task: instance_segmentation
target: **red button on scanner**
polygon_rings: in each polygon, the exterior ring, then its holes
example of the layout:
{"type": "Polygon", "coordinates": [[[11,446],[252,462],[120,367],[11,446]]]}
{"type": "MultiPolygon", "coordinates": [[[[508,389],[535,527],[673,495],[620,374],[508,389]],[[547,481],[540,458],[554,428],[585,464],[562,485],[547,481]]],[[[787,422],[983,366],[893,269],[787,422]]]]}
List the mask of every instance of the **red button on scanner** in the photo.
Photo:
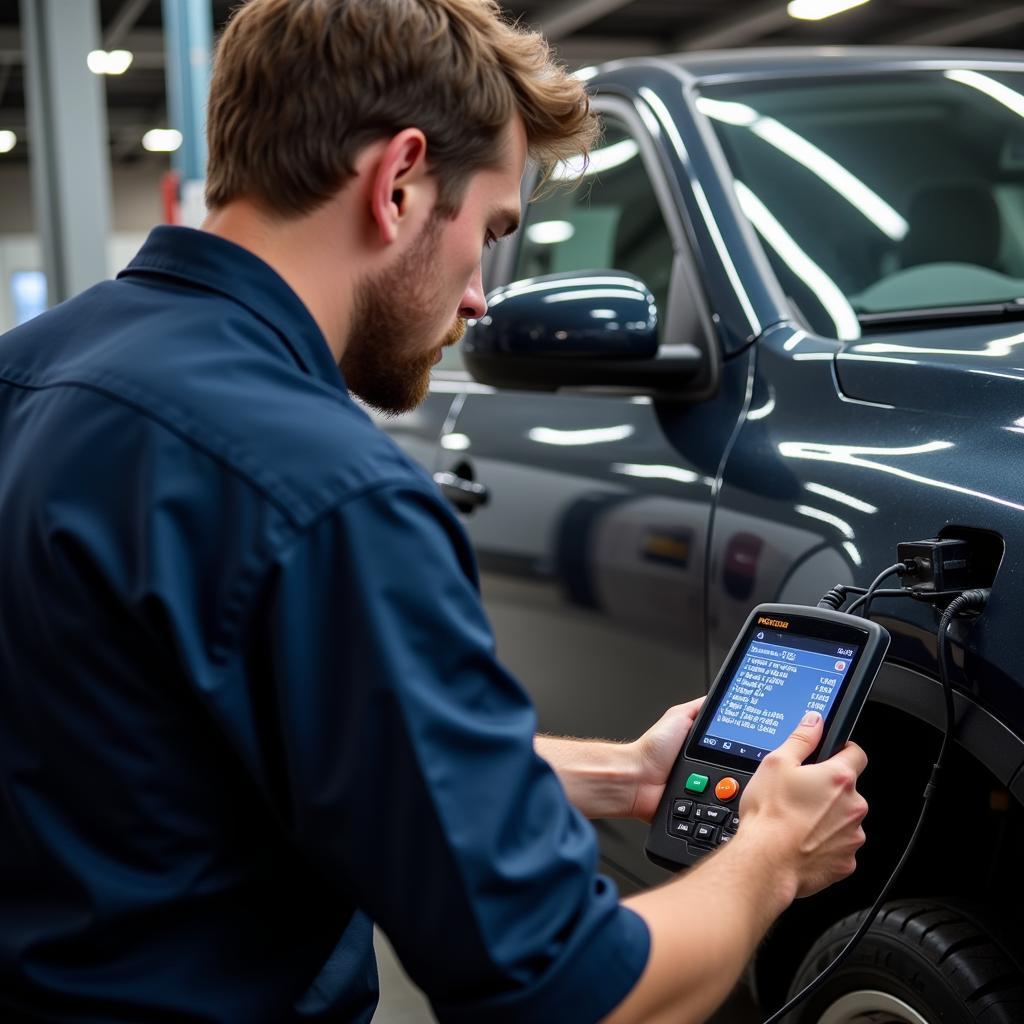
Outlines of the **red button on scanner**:
{"type": "Polygon", "coordinates": [[[721,801],[730,801],[738,794],[740,787],[738,782],[733,778],[727,777],[720,780],[716,785],[714,791],[716,797],[721,801]]]}

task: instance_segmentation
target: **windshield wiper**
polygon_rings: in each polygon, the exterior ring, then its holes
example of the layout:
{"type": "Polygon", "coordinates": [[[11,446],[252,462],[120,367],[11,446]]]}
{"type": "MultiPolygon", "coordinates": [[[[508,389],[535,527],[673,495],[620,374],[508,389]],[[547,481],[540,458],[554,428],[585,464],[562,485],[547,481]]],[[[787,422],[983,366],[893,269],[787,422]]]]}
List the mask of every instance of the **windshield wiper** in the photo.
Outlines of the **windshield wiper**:
{"type": "Polygon", "coordinates": [[[860,313],[856,316],[865,334],[892,328],[907,328],[952,325],[967,323],[987,323],[1018,319],[1024,319],[1024,298],[1005,302],[952,306],[927,307],[918,309],[889,311],[881,313],[860,313]]]}

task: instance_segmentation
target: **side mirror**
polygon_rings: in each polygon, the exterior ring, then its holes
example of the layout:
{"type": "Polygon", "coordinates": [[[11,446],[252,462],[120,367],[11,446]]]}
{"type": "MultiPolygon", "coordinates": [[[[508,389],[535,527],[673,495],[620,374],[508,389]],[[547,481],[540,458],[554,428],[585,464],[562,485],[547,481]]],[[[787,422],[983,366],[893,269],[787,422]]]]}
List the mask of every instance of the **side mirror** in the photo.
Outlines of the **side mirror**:
{"type": "Polygon", "coordinates": [[[519,281],[495,290],[488,297],[488,313],[478,321],[464,343],[464,360],[473,377],[486,385],[529,390],[554,390],[560,387],[609,387],[636,390],[673,390],[700,376],[705,357],[694,344],[662,345],[658,344],[659,314],[652,293],[642,281],[627,273],[610,269],[556,274],[519,281]]]}

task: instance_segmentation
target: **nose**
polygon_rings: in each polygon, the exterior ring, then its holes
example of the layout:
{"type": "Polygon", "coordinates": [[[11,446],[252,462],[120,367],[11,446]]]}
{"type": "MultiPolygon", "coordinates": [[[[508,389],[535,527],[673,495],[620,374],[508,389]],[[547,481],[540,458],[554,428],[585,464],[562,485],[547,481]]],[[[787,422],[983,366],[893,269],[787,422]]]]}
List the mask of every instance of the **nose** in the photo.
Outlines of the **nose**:
{"type": "Polygon", "coordinates": [[[484,295],[481,270],[478,266],[470,280],[466,289],[460,301],[459,316],[465,319],[478,319],[485,315],[488,307],[484,295]]]}

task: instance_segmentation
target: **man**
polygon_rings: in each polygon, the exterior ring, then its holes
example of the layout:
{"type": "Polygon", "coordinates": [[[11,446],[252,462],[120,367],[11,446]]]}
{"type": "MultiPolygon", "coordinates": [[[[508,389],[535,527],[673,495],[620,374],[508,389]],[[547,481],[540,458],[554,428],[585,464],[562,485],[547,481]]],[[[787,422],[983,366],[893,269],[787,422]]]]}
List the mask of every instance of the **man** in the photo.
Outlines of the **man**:
{"type": "Polygon", "coordinates": [[[380,924],[442,1021],[700,1021],[724,998],[766,927],[793,900],[852,872],[865,806],[854,787],[865,758],[853,745],[823,765],[801,766],[821,734],[812,720],[764,762],[746,794],[737,839],[686,876],[623,902],[596,869],[596,837],[582,814],[650,817],[697,705],[673,709],[634,745],[533,738],[535,717],[520,685],[496,662],[465,535],[427,477],[375,428],[346,390],[384,411],[410,410],[424,395],[430,368],[467,318],[483,315],[480,248],[515,228],[526,155],[548,162],[585,151],[596,131],[582,88],[550,63],[541,40],[503,24],[490,0],[254,0],[236,13],[219,46],[209,106],[208,220],[203,231],[158,227],[127,270],[0,340],[0,1019],[39,1021],[369,1021],[376,998],[370,921],[380,924]]]}

